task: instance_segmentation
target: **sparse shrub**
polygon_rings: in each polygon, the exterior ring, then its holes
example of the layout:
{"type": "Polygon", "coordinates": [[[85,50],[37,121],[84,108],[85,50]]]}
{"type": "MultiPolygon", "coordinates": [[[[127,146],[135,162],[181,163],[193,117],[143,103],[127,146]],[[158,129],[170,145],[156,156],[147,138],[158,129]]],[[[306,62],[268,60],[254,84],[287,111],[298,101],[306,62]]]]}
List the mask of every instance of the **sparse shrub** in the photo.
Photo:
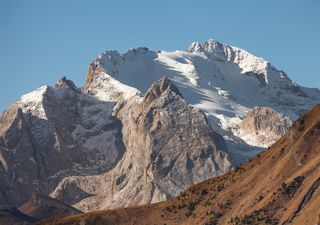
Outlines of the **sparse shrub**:
{"type": "Polygon", "coordinates": [[[209,193],[207,189],[203,189],[201,192],[201,195],[207,195],[209,193]]]}

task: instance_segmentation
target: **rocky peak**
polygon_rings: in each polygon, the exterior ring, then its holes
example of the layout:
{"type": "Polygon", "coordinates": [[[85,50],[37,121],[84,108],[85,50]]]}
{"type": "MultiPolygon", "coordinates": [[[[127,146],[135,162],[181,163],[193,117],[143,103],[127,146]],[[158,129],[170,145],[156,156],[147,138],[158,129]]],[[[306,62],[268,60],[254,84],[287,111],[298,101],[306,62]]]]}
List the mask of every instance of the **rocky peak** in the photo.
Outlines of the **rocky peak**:
{"type": "Polygon", "coordinates": [[[140,54],[144,54],[150,51],[149,50],[147,47],[139,47],[137,48],[133,48],[129,49],[125,55],[137,54],[142,53],[140,54]]]}
{"type": "MultiPolygon", "coordinates": [[[[100,72],[105,72],[105,69],[102,68],[96,60],[95,60],[91,62],[88,69],[85,82],[84,86],[84,90],[88,87],[93,80],[95,75],[96,74],[100,72]]],[[[103,56],[98,56],[101,57],[103,56]]]]}
{"type": "Polygon", "coordinates": [[[63,180],[51,195],[52,196],[70,204],[64,193],[69,193],[80,197],[84,191],[91,197],[86,196],[73,206],[84,211],[133,205],[153,203],[175,196],[191,184],[200,182],[208,178],[228,171],[233,165],[225,146],[223,138],[212,130],[204,114],[191,106],[182,97],[177,87],[172,84],[168,78],[163,77],[152,85],[143,98],[134,96],[121,102],[112,113],[123,123],[122,132],[125,151],[123,156],[112,170],[98,176],[76,177],[70,177],[63,180]],[[88,183],[93,184],[88,187],[88,183]]]}
{"type": "Polygon", "coordinates": [[[200,43],[198,42],[194,42],[188,47],[187,51],[192,53],[195,52],[200,52],[204,51],[204,49],[200,43]]]}
{"type": "Polygon", "coordinates": [[[0,204],[4,202],[14,205],[19,205],[28,199],[31,193],[35,191],[47,195],[52,191],[63,177],[81,173],[83,169],[85,174],[91,174],[112,169],[125,151],[121,137],[121,122],[111,115],[114,104],[97,100],[91,96],[79,94],[67,88],[42,87],[21,97],[18,101],[7,109],[0,121],[0,204]]]}
{"type": "Polygon", "coordinates": [[[217,55],[224,55],[224,45],[221,43],[215,40],[211,39],[209,39],[209,40],[205,42],[204,46],[204,50],[210,53],[213,53],[217,55]]]}
{"type": "Polygon", "coordinates": [[[146,93],[144,97],[144,103],[148,104],[154,100],[155,99],[159,97],[165,92],[167,91],[172,92],[182,97],[182,95],[177,87],[166,77],[162,77],[162,78],[151,85],[151,86],[146,93]]]}
{"type": "Polygon", "coordinates": [[[244,120],[240,124],[240,128],[238,133],[239,137],[243,138],[249,143],[253,145],[259,145],[267,147],[276,141],[281,137],[282,137],[292,124],[293,122],[291,119],[269,107],[254,107],[247,115],[244,120]]]}
{"type": "Polygon", "coordinates": [[[73,82],[74,81],[72,81],[68,79],[64,76],[55,84],[55,86],[54,87],[58,89],[59,88],[67,88],[78,93],[80,93],[80,91],[73,82]]]}

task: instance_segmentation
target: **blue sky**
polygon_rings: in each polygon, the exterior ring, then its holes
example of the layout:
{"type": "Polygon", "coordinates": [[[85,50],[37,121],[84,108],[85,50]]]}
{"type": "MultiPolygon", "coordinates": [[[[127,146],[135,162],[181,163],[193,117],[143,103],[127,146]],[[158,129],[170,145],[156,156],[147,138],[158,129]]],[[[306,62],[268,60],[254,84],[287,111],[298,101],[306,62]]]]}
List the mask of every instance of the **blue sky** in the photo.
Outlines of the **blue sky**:
{"type": "Polygon", "coordinates": [[[269,61],[278,68],[285,70],[290,77],[301,85],[320,88],[320,76],[318,67],[320,63],[320,0],[268,0],[263,1],[251,0],[236,1],[190,0],[164,0],[160,1],[146,0],[127,1],[119,0],[110,1],[96,0],[27,0],[0,0],[0,76],[1,80],[0,97],[0,111],[13,102],[23,94],[45,84],[52,85],[64,74],[79,86],[83,83],[88,65],[97,54],[108,49],[114,49],[123,52],[132,47],[145,46],[153,50],[185,50],[191,42],[198,41],[202,43],[210,38],[242,48],[269,61]]]}

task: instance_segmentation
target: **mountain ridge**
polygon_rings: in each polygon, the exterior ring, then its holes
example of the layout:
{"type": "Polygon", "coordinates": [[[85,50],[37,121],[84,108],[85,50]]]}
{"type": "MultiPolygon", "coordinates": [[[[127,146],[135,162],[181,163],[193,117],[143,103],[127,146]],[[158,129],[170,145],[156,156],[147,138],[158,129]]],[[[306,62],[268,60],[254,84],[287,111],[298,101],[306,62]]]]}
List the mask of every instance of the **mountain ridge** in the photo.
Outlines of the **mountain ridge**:
{"type": "Polygon", "coordinates": [[[320,213],[318,205],[320,189],[319,165],[320,139],[320,103],[297,120],[285,135],[272,146],[231,172],[200,183],[189,188],[177,197],[167,201],[146,206],[134,207],[104,211],[93,212],[81,215],[57,217],[45,221],[41,224],[49,223],[55,225],[72,224],[80,220],[85,221],[87,225],[94,224],[114,223],[119,225],[126,224],[148,224],[152,223],[163,224],[270,224],[318,224],[320,220],[320,213]]]}
{"type": "MultiPolygon", "coordinates": [[[[242,49],[210,39],[203,46],[197,42],[192,43],[186,51],[178,51],[170,52],[162,51],[154,52],[145,47],[133,48],[122,54],[116,51],[106,51],[93,60],[89,67],[84,90],[90,84],[93,78],[99,79],[106,76],[131,87],[136,88],[128,95],[142,95],[151,84],[165,75],[176,85],[189,103],[206,114],[210,124],[219,134],[226,137],[228,147],[240,159],[248,155],[237,149],[245,149],[258,150],[273,143],[273,139],[255,142],[254,146],[245,139],[240,138],[238,128],[240,123],[254,106],[270,107],[293,120],[316,104],[320,101],[320,90],[302,87],[290,79],[285,72],[277,69],[267,61],[242,49]]],[[[102,98],[103,92],[98,91],[92,95],[102,98]]],[[[102,89],[111,89],[106,85],[99,82],[102,89]]],[[[258,136],[253,138],[260,141],[258,136]]]]}

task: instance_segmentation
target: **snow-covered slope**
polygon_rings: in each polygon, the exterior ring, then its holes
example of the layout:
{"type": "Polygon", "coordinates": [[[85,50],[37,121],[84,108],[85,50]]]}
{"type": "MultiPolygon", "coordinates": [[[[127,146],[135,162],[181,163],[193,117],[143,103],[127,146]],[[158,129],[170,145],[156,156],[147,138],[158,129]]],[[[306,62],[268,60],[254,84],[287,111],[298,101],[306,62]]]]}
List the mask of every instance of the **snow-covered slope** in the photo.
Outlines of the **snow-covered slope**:
{"type": "MultiPolygon", "coordinates": [[[[140,48],[130,49],[126,54],[120,54],[116,51],[107,51],[101,54],[91,63],[89,71],[98,71],[104,76],[108,75],[126,85],[134,87],[144,93],[151,84],[163,76],[169,77],[179,89],[190,104],[206,113],[213,128],[234,141],[241,141],[227,134],[236,124],[240,123],[250,109],[256,106],[268,106],[294,119],[320,101],[320,90],[301,87],[293,81],[282,71],[277,69],[264,59],[255,56],[242,49],[223,44],[217,41],[209,39],[202,47],[198,42],[192,43],[187,51],[180,51],[170,52],[160,51],[156,52],[150,51],[146,48],[140,48]]],[[[90,87],[90,82],[88,78],[85,86],[90,87]]],[[[88,77],[94,77],[91,72],[88,77]]]]}

